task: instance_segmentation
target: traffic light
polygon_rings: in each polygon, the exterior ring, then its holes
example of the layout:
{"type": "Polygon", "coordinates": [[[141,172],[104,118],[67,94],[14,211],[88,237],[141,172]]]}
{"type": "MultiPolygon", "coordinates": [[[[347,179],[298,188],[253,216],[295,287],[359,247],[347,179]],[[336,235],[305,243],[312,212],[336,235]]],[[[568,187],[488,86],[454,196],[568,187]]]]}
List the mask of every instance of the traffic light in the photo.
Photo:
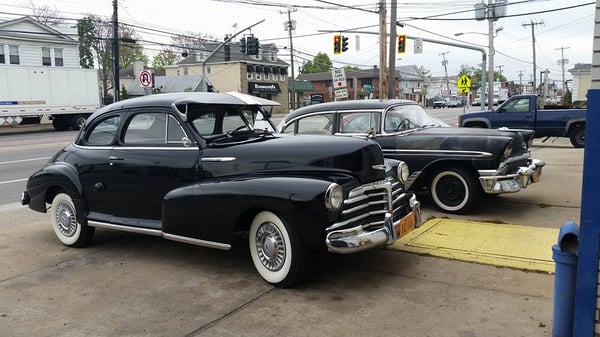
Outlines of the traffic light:
{"type": "Polygon", "coordinates": [[[342,53],[342,49],[341,44],[342,36],[340,35],[334,35],[333,42],[333,53],[337,55],[342,53]]]}
{"type": "Polygon", "coordinates": [[[342,52],[346,52],[348,49],[348,37],[342,35],[342,39],[341,37],[342,43],[342,52]]]}
{"type": "Polygon", "coordinates": [[[249,55],[253,55],[255,56],[259,54],[259,39],[252,36],[250,36],[246,38],[246,54],[249,55]]]}
{"type": "Polygon", "coordinates": [[[398,35],[398,41],[397,52],[398,54],[402,54],[406,52],[406,34],[400,34],[402,35],[398,35]]]}
{"type": "Polygon", "coordinates": [[[246,39],[245,37],[240,40],[240,52],[242,53],[246,53],[246,39]]]}
{"type": "Polygon", "coordinates": [[[229,43],[228,43],[224,45],[224,60],[226,61],[230,61],[231,59],[231,47],[229,43]]]}

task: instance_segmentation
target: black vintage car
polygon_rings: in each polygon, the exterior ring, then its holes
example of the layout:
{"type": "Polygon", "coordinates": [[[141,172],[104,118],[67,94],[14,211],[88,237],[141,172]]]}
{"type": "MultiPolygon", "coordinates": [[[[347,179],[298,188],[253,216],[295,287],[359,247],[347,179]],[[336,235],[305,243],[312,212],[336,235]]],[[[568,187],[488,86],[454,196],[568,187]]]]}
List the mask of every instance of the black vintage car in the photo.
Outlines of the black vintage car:
{"type": "Polygon", "coordinates": [[[443,211],[450,213],[465,213],[473,208],[483,192],[490,194],[497,194],[518,191],[532,183],[537,182],[545,162],[530,158],[529,146],[533,140],[533,132],[526,130],[500,130],[470,129],[450,127],[445,123],[427,113],[414,101],[402,100],[353,100],[327,103],[301,108],[287,115],[278,126],[278,132],[289,134],[315,134],[357,136],[368,136],[380,144],[386,157],[403,160],[416,175],[409,178],[413,191],[427,191],[435,205],[443,211]]]}
{"type": "Polygon", "coordinates": [[[49,212],[53,229],[59,240],[67,246],[80,247],[89,244],[96,227],[159,236],[168,239],[203,246],[228,250],[238,232],[249,231],[249,246],[252,259],[259,274],[268,282],[281,287],[290,286],[301,280],[307,269],[309,251],[326,250],[337,253],[350,253],[390,244],[420,224],[420,206],[413,193],[405,192],[404,183],[410,174],[404,162],[385,160],[378,144],[366,139],[347,139],[342,141],[328,137],[304,138],[273,134],[274,127],[263,107],[275,102],[237,93],[182,93],[156,95],[122,101],[103,108],[91,116],[72,144],[55,154],[45,166],[29,178],[22,202],[38,212],[49,212]]]}

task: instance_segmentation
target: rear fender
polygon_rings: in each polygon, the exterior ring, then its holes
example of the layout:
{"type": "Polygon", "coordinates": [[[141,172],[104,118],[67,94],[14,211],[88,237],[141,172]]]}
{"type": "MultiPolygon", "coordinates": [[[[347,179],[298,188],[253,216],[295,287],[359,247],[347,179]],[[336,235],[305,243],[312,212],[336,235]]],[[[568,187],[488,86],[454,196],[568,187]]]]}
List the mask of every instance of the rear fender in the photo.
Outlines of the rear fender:
{"type": "Polygon", "coordinates": [[[570,133],[571,129],[577,126],[583,126],[585,127],[586,118],[579,118],[581,119],[577,119],[569,120],[566,125],[565,128],[563,135],[567,137],[570,133]]]}
{"type": "Polygon", "coordinates": [[[234,232],[248,230],[251,220],[260,211],[267,210],[272,212],[294,227],[301,241],[309,247],[323,245],[324,229],[337,215],[327,211],[324,202],[324,195],[331,181],[312,178],[286,177],[257,177],[245,179],[203,182],[176,189],[168,193],[163,200],[163,231],[167,233],[209,241],[225,243],[231,243],[234,232]],[[320,242],[314,238],[322,238],[320,242]]]}

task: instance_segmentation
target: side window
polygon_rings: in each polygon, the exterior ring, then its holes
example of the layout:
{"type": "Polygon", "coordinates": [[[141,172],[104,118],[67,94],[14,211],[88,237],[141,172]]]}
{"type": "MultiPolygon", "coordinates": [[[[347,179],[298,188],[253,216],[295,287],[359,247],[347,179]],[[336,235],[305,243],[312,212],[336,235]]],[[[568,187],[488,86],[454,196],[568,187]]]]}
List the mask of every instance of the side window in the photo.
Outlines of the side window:
{"type": "MultiPolygon", "coordinates": [[[[327,135],[331,135],[333,132],[333,126],[334,116],[333,112],[328,114],[322,114],[309,116],[299,120],[297,123],[298,125],[298,134],[306,134],[327,135]]],[[[293,124],[287,127],[290,128],[290,132],[293,132],[293,124]]],[[[284,129],[284,134],[286,131],[284,129]]]]}
{"type": "Polygon", "coordinates": [[[167,119],[167,143],[172,144],[182,144],[182,140],[186,135],[179,123],[173,116],[169,115],[167,119]]]}
{"type": "Polygon", "coordinates": [[[103,120],[94,126],[88,133],[85,139],[85,145],[100,146],[107,146],[112,145],[118,130],[120,120],[120,116],[113,116],[103,120]]]}
{"type": "Polygon", "coordinates": [[[355,112],[351,113],[346,113],[341,115],[340,124],[340,133],[357,133],[364,134],[368,133],[372,131],[378,132],[379,128],[379,113],[365,112],[355,112]]]}
{"type": "Polygon", "coordinates": [[[506,105],[504,110],[507,112],[520,112],[524,113],[529,111],[529,105],[530,101],[529,98],[523,98],[521,99],[515,100],[511,102],[506,105]]]}
{"type": "Polygon", "coordinates": [[[193,124],[195,128],[199,134],[205,136],[213,134],[215,131],[216,117],[216,113],[206,113],[193,120],[193,124]]]}
{"type": "Polygon", "coordinates": [[[163,113],[140,113],[133,116],[126,129],[123,140],[124,144],[129,145],[153,144],[158,145],[166,143],[166,126],[167,115],[163,113]]]}

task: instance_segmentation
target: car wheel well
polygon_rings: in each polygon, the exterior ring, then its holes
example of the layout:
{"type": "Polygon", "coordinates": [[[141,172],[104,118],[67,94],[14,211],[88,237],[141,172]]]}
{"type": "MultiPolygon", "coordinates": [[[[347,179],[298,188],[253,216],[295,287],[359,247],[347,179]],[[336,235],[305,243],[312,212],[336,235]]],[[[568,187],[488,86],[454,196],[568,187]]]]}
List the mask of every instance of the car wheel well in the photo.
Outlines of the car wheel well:
{"type": "Polygon", "coordinates": [[[449,169],[456,168],[465,170],[469,171],[474,174],[476,174],[476,170],[471,166],[466,163],[447,160],[443,160],[432,163],[422,170],[421,177],[420,175],[418,186],[427,187],[429,183],[436,173],[441,170],[445,169],[449,169]]]}
{"type": "Polygon", "coordinates": [[[45,201],[46,203],[51,204],[55,196],[59,194],[60,193],[65,192],[65,191],[62,187],[54,185],[54,186],[49,187],[47,191],[46,190],[45,201]]]}
{"type": "Polygon", "coordinates": [[[469,122],[465,123],[464,127],[481,128],[487,128],[487,125],[485,123],[481,122],[469,122]]]}

